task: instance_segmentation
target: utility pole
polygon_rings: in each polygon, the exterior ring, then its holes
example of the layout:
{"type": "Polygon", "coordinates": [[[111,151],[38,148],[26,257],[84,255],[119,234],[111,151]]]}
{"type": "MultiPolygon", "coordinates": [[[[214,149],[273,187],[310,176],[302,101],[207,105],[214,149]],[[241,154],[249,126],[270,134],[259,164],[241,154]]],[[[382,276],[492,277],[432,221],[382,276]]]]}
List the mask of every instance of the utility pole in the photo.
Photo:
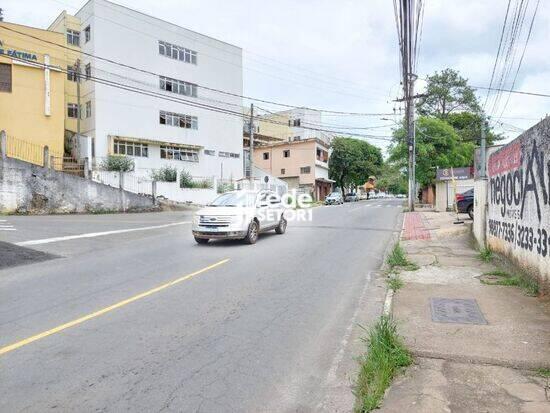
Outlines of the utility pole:
{"type": "Polygon", "coordinates": [[[250,110],[249,133],[249,177],[251,188],[252,190],[253,182],[253,157],[254,137],[254,124],[253,120],[254,114],[254,106],[252,102],[251,104],[250,110]]]}
{"type": "Polygon", "coordinates": [[[482,116],[481,122],[480,141],[480,178],[485,179],[487,175],[486,174],[486,125],[485,116],[482,116]]]}
{"type": "Polygon", "coordinates": [[[77,120],[77,143],[80,136],[81,132],[81,114],[80,93],[80,59],[77,59],[75,63],[74,68],[76,76],[77,86],[77,115],[78,113],[77,120]]]}
{"type": "Polygon", "coordinates": [[[415,176],[415,131],[414,112],[415,114],[414,105],[414,83],[417,76],[411,73],[408,77],[408,89],[409,91],[406,102],[407,108],[407,120],[408,142],[408,159],[409,183],[408,181],[409,194],[408,203],[409,211],[414,211],[414,206],[416,193],[415,176]]]}

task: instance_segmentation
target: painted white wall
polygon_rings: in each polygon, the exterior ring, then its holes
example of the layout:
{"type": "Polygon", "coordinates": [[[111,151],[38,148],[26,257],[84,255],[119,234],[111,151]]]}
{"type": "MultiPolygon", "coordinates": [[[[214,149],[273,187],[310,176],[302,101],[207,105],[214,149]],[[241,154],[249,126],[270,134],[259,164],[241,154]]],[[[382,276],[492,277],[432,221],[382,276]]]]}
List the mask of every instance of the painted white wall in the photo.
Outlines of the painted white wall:
{"type": "MultiPolygon", "coordinates": [[[[108,154],[108,135],[114,135],[148,139],[163,142],[197,145],[210,150],[238,153],[241,158],[228,158],[205,155],[201,149],[198,163],[182,161],[160,160],[160,147],[149,144],[149,158],[135,157],[136,173],[170,164],[199,176],[221,176],[222,164],[224,178],[232,177],[236,179],[242,177],[242,118],[191,106],[185,103],[175,102],[136,93],[89,81],[83,87],[83,93],[88,93],[93,102],[93,117],[87,120],[83,130],[95,138],[95,155],[102,158],[108,154]],[[159,124],[160,110],[190,115],[198,117],[198,131],[159,124]]],[[[242,96],[242,49],[166,22],[102,0],[92,0],[76,14],[82,21],[82,28],[90,24],[92,41],[82,44],[83,51],[165,76],[237,94],[242,96]],[[199,64],[195,65],[159,55],[158,40],[164,41],[197,51],[199,64]]],[[[159,87],[159,77],[153,74],[140,72],[100,60],[83,56],[84,64],[91,60],[93,76],[146,90],[166,98],[211,105],[239,112],[242,105],[242,98],[220,94],[199,88],[197,98],[161,91],[159,87]]]]}

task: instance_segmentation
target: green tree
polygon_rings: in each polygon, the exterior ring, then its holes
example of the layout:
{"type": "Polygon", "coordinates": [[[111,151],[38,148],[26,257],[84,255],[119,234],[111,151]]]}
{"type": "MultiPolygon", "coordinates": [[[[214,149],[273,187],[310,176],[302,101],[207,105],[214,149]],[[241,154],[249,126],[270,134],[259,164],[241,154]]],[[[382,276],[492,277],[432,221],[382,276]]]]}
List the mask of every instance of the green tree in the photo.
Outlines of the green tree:
{"type": "MultiPolygon", "coordinates": [[[[473,142],[463,142],[453,127],[443,120],[437,118],[421,116],[416,123],[416,179],[422,186],[434,183],[437,168],[460,167],[473,165],[473,155],[475,146],[473,142]]],[[[403,126],[394,131],[394,141],[390,148],[390,161],[395,163],[397,167],[402,168],[407,166],[408,150],[406,139],[406,131],[403,126]]]]}
{"type": "Polygon", "coordinates": [[[418,113],[423,116],[431,116],[443,119],[446,119],[450,114],[465,111],[479,114],[481,109],[473,88],[468,85],[467,80],[461,76],[457,71],[447,68],[440,73],[436,72],[433,76],[428,76],[426,90],[423,97],[418,100],[417,107],[418,113]]]}
{"type": "Polygon", "coordinates": [[[399,163],[391,162],[385,162],[381,169],[380,176],[377,181],[376,185],[378,189],[394,194],[408,194],[408,181],[405,168],[400,167],[399,163]]]}
{"type": "Polygon", "coordinates": [[[344,194],[345,187],[349,186],[356,187],[365,183],[370,175],[376,175],[382,165],[383,159],[379,148],[364,141],[352,138],[338,137],[332,141],[332,152],[329,161],[329,176],[336,181],[337,185],[344,194]]]}
{"type": "MultiPolygon", "coordinates": [[[[450,113],[446,119],[446,120],[455,130],[458,134],[461,140],[467,142],[479,143],[482,124],[482,118],[480,113],[464,112],[450,113]]],[[[503,138],[500,134],[495,134],[492,130],[487,130],[486,137],[488,146],[503,138]]]]}

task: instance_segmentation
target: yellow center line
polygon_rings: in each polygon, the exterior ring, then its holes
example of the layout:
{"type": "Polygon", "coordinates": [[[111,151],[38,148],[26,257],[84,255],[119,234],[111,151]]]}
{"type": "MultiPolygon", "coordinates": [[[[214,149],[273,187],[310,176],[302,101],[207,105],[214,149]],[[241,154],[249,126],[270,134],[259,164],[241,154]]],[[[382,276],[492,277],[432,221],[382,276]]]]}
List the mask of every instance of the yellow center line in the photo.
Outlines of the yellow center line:
{"type": "Polygon", "coordinates": [[[100,316],[131,303],[156,293],[208,271],[224,264],[229,261],[229,259],[225,259],[218,262],[194,272],[181,277],[131,297],[99,310],[63,324],[43,332],[14,343],[0,348],[0,356],[36,341],[57,333],[85,322],[89,320],[100,316]]]}

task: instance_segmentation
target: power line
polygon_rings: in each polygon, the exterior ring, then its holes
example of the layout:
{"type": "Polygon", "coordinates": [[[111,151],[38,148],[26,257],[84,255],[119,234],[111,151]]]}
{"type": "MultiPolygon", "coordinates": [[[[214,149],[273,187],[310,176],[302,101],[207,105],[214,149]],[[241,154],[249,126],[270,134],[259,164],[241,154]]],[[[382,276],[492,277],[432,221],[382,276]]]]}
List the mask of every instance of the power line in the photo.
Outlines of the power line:
{"type": "MultiPolygon", "coordinates": [[[[386,116],[392,114],[368,113],[337,111],[314,108],[303,106],[296,106],[288,104],[261,99],[226,91],[197,84],[197,87],[214,92],[220,93],[226,95],[260,102],[293,109],[306,109],[321,112],[346,115],[369,116],[386,116]]],[[[164,75],[144,69],[133,66],[107,58],[101,57],[88,52],[80,51],[84,55],[129,69],[156,76],[164,76],[164,75]]],[[[75,52],[75,50],[65,45],[43,39],[33,35],[15,30],[15,29],[1,26],[0,29],[4,29],[50,44],[75,52]]]]}
{"type": "MultiPolygon", "coordinates": [[[[152,97],[170,101],[219,113],[234,116],[242,119],[246,116],[241,112],[237,112],[214,106],[191,101],[185,99],[169,96],[155,92],[145,90],[135,87],[122,84],[95,76],[89,76],[88,79],[97,83],[127,91],[152,97]]],[[[54,68],[64,73],[68,73],[68,71],[61,68],[50,66],[27,59],[18,58],[14,56],[9,56],[13,59],[43,68],[54,68]]],[[[320,128],[306,127],[301,127],[304,129],[331,133],[337,135],[349,135],[349,133],[343,131],[320,128]]],[[[353,134],[353,136],[362,137],[367,139],[371,139],[388,141],[392,138],[388,136],[382,136],[363,134],[353,134]]],[[[286,123],[263,119],[267,122],[282,125],[286,125],[286,123]]]]}
{"type": "MultiPolygon", "coordinates": [[[[173,23],[124,6],[107,1],[104,6],[122,15],[127,16],[140,22],[152,25],[172,34],[177,31],[168,29],[166,25],[153,24],[149,21],[138,17],[143,16],[149,19],[158,20],[178,28],[198,34],[199,36],[210,37],[184,28],[173,23]],[[124,9],[133,12],[132,14],[124,12],[124,9]]],[[[253,51],[245,49],[238,47],[247,53],[253,54],[268,60],[270,60],[284,66],[287,72],[289,66],[294,66],[299,70],[293,71],[301,76],[307,76],[310,80],[312,75],[316,76],[325,83],[327,83],[327,78],[335,79],[346,84],[353,83],[357,85],[365,91],[360,83],[317,72],[310,70],[306,70],[300,67],[265,56],[253,51]],[[299,74],[300,70],[305,74],[299,74]]],[[[202,44],[210,48],[216,49],[231,55],[240,56],[241,54],[230,51],[224,48],[218,47],[212,44],[201,41],[200,38],[195,38],[178,31],[177,34],[194,42],[202,44]]],[[[133,31],[154,38],[149,34],[135,28],[126,26],[102,16],[94,15],[96,17],[133,31]]],[[[243,70],[252,70],[265,75],[287,81],[291,80],[285,79],[257,70],[245,68],[243,70]]],[[[75,10],[82,10],[71,4],[58,0],[51,0],[60,4],[68,6],[75,10]]],[[[262,62],[258,59],[255,59],[261,64],[275,68],[280,72],[281,70],[276,66],[262,62]]],[[[202,53],[213,58],[231,64],[235,63],[226,61],[214,56],[202,53]]],[[[364,98],[364,96],[349,94],[348,95],[364,98]]],[[[341,87],[342,85],[335,82],[331,82],[335,85],[341,87]]],[[[309,86],[317,88],[317,86],[309,86]]],[[[221,40],[213,39],[222,42],[221,40]]]]}
{"type": "Polygon", "coordinates": [[[506,92],[524,95],[534,96],[541,97],[550,97],[550,94],[539,93],[535,92],[520,91],[516,90],[499,88],[495,88],[479,86],[471,86],[472,88],[477,89],[485,90],[502,92],[506,92]]]}

